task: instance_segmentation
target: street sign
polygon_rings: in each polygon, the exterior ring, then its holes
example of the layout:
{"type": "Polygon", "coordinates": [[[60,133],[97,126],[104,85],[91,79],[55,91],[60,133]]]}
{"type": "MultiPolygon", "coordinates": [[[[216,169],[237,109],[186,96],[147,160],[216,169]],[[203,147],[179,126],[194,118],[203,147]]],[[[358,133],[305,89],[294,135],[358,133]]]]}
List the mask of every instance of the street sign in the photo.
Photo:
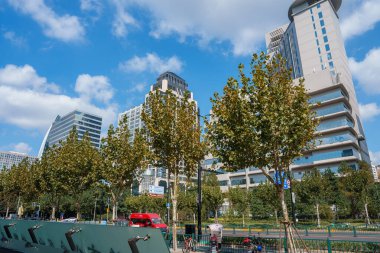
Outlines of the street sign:
{"type": "Polygon", "coordinates": [[[288,179],[284,179],[284,190],[286,190],[290,188],[291,187],[290,184],[290,180],[288,179]]]}
{"type": "Polygon", "coordinates": [[[169,208],[170,208],[170,203],[166,203],[166,207],[169,208]]]}
{"type": "MultiPolygon", "coordinates": [[[[285,178],[285,172],[282,172],[282,178],[284,178],[284,187],[283,185],[284,190],[286,190],[290,188],[291,187],[290,184],[290,180],[287,178],[285,178]]],[[[281,183],[281,177],[280,177],[278,172],[275,173],[275,179],[274,177],[275,183],[275,184],[280,185],[281,183]]]]}
{"type": "Polygon", "coordinates": [[[164,187],[160,186],[149,185],[149,194],[162,195],[164,195],[164,187]]]}

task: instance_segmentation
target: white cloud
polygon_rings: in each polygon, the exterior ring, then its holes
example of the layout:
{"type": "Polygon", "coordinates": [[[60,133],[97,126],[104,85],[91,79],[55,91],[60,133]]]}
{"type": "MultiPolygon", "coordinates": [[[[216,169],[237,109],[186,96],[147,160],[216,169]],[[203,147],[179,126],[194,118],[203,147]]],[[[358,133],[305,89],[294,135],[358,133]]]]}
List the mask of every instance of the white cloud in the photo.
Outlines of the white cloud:
{"type": "Polygon", "coordinates": [[[375,166],[380,165],[380,151],[375,152],[369,151],[370,156],[372,164],[375,165],[375,166]]]}
{"type": "MultiPolygon", "coordinates": [[[[117,111],[116,105],[112,104],[108,104],[104,106],[98,106],[94,104],[88,99],[82,96],[76,97],[72,97],[62,94],[55,94],[45,87],[49,85],[45,77],[38,76],[35,71],[8,71],[5,79],[0,79],[0,121],[26,129],[36,129],[46,131],[57,115],[63,115],[76,109],[102,116],[103,120],[103,130],[116,119],[117,111]],[[36,88],[32,85],[26,85],[26,80],[34,80],[38,88],[36,88]],[[29,74],[34,72],[34,75],[29,74]]],[[[94,96],[95,100],[100,98],[96,97],[96,93],[92,93],[88,96],[94,96]]],[[[13,68],[20,69],[24,69],[24,67],[13,66],[13,68]]],[[[0,69],[0,73],[3,73],[6,68],[0,69]]],[[[30,68],[34,70],[31,66],[27,65],[30,68]]],[[[94,85],[98,88],[99,84],[94,85]]],[[[107,94],[107,103],[109,99],[107,94]]]]}
{"type": "Polygon", "coordinates": [[[85,31],[78,18],[78,17],[66,14],[62,16],[57,15],[52,9],[45,4],[44,0],[8,0],[9,4],[19,11],[27,15],[29,15],[42,27],[43,31],[46,36],[67,42],[79,41],[83,40],[84,35],[85,31]]]}
{"type": "Polygon", "coordinates": [[[250,55],[259,48],[264,40],[265,33],[270,31],[276,27],[289,22],[287,15],[287,10],[293,0],[278,1],[258,0],[251,1],[243,0],[228,1],[226,0],[206,0],[179,1],[171,0],[112,0],[118,3],[118,9],[123,10],[122,14],[127,14],[131,22],[125,22],[126,25],[134,25],[138,22],[131,17],[130,9],[136,6],[147,11],[150,18],[151,29],[150,34],[156,38],[160,38],[172,35],[178,36],[180,41],[184,41],[189,37],[195,38],[201,46],[209,45],[213,43],[228,42],[232,44],[232,50],[235,55],[250,55]]]}
{"type": "Polygon", "coordinates": [[[161,58],[154,53],[149,53],[144,57],[140,57],[136,56],[124,62],[119,64],[119,69],[126,72],[135,72],[139,73],[148,71],[152,73],[160,74],[166,71],[181,72],[183,64],[181,60],[177,56],[173,56],[169,58],[161,58]]]}
{"type": "Polygon", "coordinates": [[[380,82],[379,84],[380,76],[380,48],[376,48],[371,50],[370,50],[362,61],[357,61],[353,58],[349,58],[349,63],[350,67],[353,77],[359,81],[359,83],[368,94],[380,94],[380,82]]]}
{"type": "Polygon", "coordinates": [[[113,91],[110,83],[107,77],[103,76],[91,76],[87,74],[83,74],[78,76],[75,86],[75,90],[81,97],[87,101],[91,101],[93,99],[101,102],[108,103],[113,96],[113,91]]]}
{"type": "Polygon", "coordinates": [[[368,104],[364,104],[366,105],[360,104],[359,105],[359,109],[361,117],[364,121],[366,121],[371,120],[379,115],[380,115],[380,107],[375,103],[372,103],[368,104]]]}
{"type": "Polygon", "coordinates": [[[3,37],[9,41],[14,45],[18,47],[27,47],[27,45],[26,40],[22,37],[19,36],[14,33],[16,32],[10,31],[6,31],[8,32],[4,32],[3,37]]]}
{"type": "Polygon", "coordinates": [[[138,83],[128,90],[128,92],[143,92],[147,86],[147,84],[145,83],[138,83]]]}
{"type": "Polygon", "coordinates": [[[48,83],[46,78],[38,75],[33,67],[29,65],[19,66],[8,64],[4,68],[0,69],[0,86],[9,86],[17,88],[29,88],[34,90],[45,91],[59,92],[59,88],[56,84],[52,83],[48,83]]]}
{"type": "Polygon", "coordinates": [[[111,2],[114,6],[116,10],[114,18],[112,25],[112,33],[117,37],[125,37],[127,34],[127,26],[138,26],[138,23],[126,9],[128,0],[111,0],[111,2]]]}
{"type": "Polygon", "coordinates": [[[28,154],[29,153],[33,150],[32,149],[27,143],[21,142],[20,143],[13,145],[12,149],[16,152],[28,154]]]}
{"type": "MultiPolygon", "coordinates": [[[[354,10],[348,15],[344,18],[341,24],[342,33],[343,37],[347,39],[356,36],[360,35],[374,28],[375,24],[380,21],[380,0],[365,0],[367,1],[362,1],[360,6],[356,5],[354,10]]],[[[347,4],[344,1],[343,5],[347,4]]]]}
{"type": "Polygon", "coordinates": [[[102,5],[100,0],[80,0],[80,7],[82,11],[87,11],[92,12],[92,11],[98,14],[100,14],[102,11],[102,5]]]}

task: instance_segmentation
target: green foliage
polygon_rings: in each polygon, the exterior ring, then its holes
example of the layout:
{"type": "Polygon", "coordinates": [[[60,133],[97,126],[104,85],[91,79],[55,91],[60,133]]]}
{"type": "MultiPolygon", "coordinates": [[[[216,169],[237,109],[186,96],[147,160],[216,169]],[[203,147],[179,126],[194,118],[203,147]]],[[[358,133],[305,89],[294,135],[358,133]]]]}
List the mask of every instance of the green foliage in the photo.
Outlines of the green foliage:
{"type": "Polygon", "coordinates": [[[357,217],[361,215],[364,211],[364,205],[369,202],[369,186],[374,183],[373,177],[369,167],[366,163],[362,162],[360,166],[359,170],[354,170],[346,164],[344,162],[340,167],[339,172],[342,176],[339,181],[339,186],[341,190],[350,203],[350,213],[352,217],[357,217]]]}
{"type": "Polygon", "coordinates": [[[119,123],[119,126],[115,129],[111,124],[106,138],[102,139],[101,150],[100,148],[101,162],[100,171],[98,172],[99,176],[103,181],[112,197],[113,209],[113,219],[117,218],[117,205],[123,195],[126,188],[131,188],[134,181],[138,180],[148,165],[150,155],[149,148],[144,132],[135,131],[133,143],[130,139],[131,135],[128,126],[128,121],[127,117],[123,117],[119,123]]]}
{"type": "MultiPolygon", "coordinates": [[[[142,115],[143,120],[149,135],[149,144],[153,151],[154,155],[151,160],[151,163],[157,166],[162,167],[168,170],[168,176],[173,175],[174,182],[171,194],[173,216],[173,234],[176,234],[177,205],[178,195],[178,177],[179,173],[185,174],[188,178],[195,174],[198,164],[205,154],[205,146],[201,141],[201,131],[199,122],[199,118],[197,114],[198,110],[195,102],[190,99],[190,94],[187,92],[181,96],[177,96],[171,90],[167,90],[164,94],[160,89],[150,93],[146,101],[142,115]]],[[[173,243],[175,251],[176,247],[175,238],[173,243]]]]}
{"type": "Polygon", "coordinates": [[[259,185],[251,190],[250,196],[251,210],[252,217],[258,219],[267,218],[275,215],[276,211],[282,210],[279,202],[276,190],[273,184],[268,183],[264,183],[259,185]]]}
{"type": "Polygon", "coordinates": [[[234,188],[230,187],[227,193],[227,197],[231,206],[230,205],[231,208],[238,217],[242,217],[242,216],[247,214],[247,212],[249,209],[249,197],[246,189],[239,188],[239,187],[234,188]]]}
{"type": "Polygon", "coordinates": [[[205,174],[202,180],[202,204],[205,209],[206,213],[210,213],[210,212],[214,213],[215,217],[217,218],[218,213],[217,212],[224,202],[224,197],[219,185],[219,183],[217,177],[214,173],[207,173],[209,174],[205,174]]]}

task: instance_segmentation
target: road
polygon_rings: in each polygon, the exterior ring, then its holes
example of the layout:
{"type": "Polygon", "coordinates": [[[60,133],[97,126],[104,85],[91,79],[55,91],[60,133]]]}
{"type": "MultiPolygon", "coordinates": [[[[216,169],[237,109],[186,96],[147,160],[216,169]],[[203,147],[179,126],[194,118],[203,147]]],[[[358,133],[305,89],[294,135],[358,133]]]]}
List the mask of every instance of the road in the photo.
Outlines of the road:
{"type": "MultiPolygon", "coordinates": [[[[353,231],[339,231],[331,230],[330,237],[327,229],[325,230],[308,230],[306,233],[306,230],[297,230],[299,235],[303,239],[312,239],[327,240],[328,237],[331,240],[355,241],[372,242],[380,242],[380,231],[356,231],[356,237],[353,231]]],[[[266,238],[273,238],[284,237],[284,231],[277,230],[273,229],[268,230],[258,229],[251,229],[251,236],[261,237],[266,238]]],[[[248,229],[234,229],[228,228],[223,230],[223,236],[242,237],[246,237],[250,235],[248,229]]],[[[179,233],[183,233],[185,231],[179,228],[179,233]]],[[[205,233],[204,229],[202,232],[205,233]]]]}

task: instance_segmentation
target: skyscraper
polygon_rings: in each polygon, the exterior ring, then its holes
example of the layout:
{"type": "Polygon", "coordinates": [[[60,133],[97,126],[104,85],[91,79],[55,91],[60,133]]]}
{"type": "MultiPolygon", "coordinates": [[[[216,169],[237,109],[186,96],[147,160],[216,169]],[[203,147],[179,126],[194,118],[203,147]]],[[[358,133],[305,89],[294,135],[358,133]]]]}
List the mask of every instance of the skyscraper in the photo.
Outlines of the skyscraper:
{"type": "Polygon", "coordinates": [[[10,152],[0,151],[0,170],[4,168],[9,169],[14,165],[18,165],[19,163],[25,159],[27,159],[29,163],[35,162],[34,161],[38,158],[22,153],[14,152],[10,152]]]}
{"type": "MultiPolygon", "coordinates": [[[[292,69],[293,80],[297,83],[297,78],[304,78],[306,87],[311,97],[309,102],[315,110],[320,123],[317,129],[316,135],[317,147],[296,160],[291,167],[295,178],[300,180],[305,172],[313,168],[323,171],[329,168],[336,174],[341,163],[345,162],[354,169],[358,169],[358,162],[362,160],[370,164],[370,159],[363,129],[360,118],[357,100],[343,40],[340,29],[338,11],[341,5],[342,0],[295,0],[291,5],[288,11],[290,23],[282,26],[266,34],[267,54],[272,55],[280,53],[286,60],[287,66],[292,69]]],[[[227,185],[253,186],[266,181],[266,177],[254,168],[243,169],[239,172],[219,176],[222,185],[227,185]]]]}
{"type": "MultiPolygon", "coordinates": [[[[157,79],[155,84],[151,85],[150,90],[151,92],[157,90],[163,93],[170,89],[175,95],[179,96],[183,96],[186,91],[188,91],[188,85],[185,80],[174,73],[168,71],[161,74],[157,79]]],[[[166,188],[167,186],[167,173],[165,169],[161,168],[157,168],[151,165],[149,165],[144,174],[138,189],[139,190],[135,189],[135,192],[147,192],[149,188],[149,185],[162,186],[166,188]]],[[[143,128],[143,123],[141,118],[141,114],[143,107],[143,103],[130,109],[120,114],[119,115],[119,121],[123,116],[127,116],[128,118],[129,129],[131,133],[130,141],[133,141],[134,135],[135,130],[143,128]]],[[[179,175],[180,183],[184,183],[186,180],[186,176],[179,175]]],[[[194,93],[190,92],[190,98],[193,102],[193,94],[194,93]]],[[[145,101],[148,97],[149,93],[145,95],[145,101]]]]}
{"type": "Polygon", "coordinates": [[[63,116],[58,115],[48,130],[45,136],[39,151],[39,157],[41,157],[46,148],[51,147],[58,145],[60,141],[64,141],[68,136],[71,130],[75,127],[78,133],[78,139],[82,140],[85,133],[88,132],[91,142],[94,147],[99,148],[100,146],[100,137],[102,121],[102,117],[87,113],[76,110],[63,116]]]}

